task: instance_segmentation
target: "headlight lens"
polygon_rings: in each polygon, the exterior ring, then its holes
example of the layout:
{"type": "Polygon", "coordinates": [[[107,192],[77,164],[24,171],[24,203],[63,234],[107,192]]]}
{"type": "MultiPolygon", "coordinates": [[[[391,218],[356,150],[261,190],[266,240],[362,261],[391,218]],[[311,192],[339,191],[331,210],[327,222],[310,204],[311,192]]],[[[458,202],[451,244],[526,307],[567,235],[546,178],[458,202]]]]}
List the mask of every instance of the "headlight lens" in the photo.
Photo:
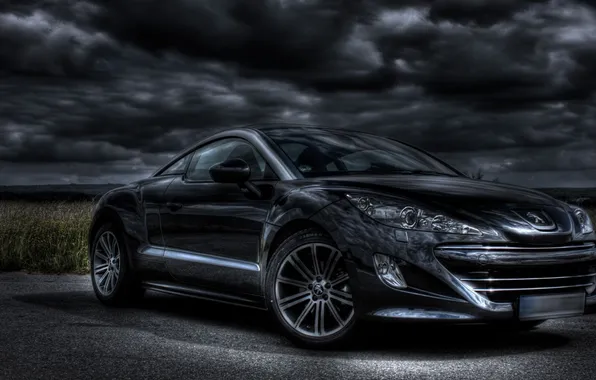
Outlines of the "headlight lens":
{"type": "Polygon", "coordinates": [[[582,209],[577,207],[573,207],[573,212],[575,216],[579,222],[580,223],[581,231],[584,234],[592,233],[594,230],[592,222],[589,216],[586,211],[582,209]]]}
{"type": "Polygon", "coordinates": [[[389,201],[372,196],[365,195],[345,194],[350,202],[365,214],[382,223],[395,227],[411,230],[415,230],[437,232],[470,235],[483,235],[479,229],[453,219],[441,214],[431,212],[409,204],[400,204],[396,201],[389,200],[389,201]]]}

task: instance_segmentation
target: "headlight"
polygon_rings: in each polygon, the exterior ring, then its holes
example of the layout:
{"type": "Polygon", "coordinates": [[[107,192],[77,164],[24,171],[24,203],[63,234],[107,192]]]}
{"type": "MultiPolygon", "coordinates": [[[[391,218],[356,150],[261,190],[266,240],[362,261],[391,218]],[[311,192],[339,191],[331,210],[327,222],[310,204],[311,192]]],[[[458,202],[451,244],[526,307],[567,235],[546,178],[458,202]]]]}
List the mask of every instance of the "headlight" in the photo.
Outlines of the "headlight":
{"type": "Polygon", "coordinates": [[[352,204],[367,215],[380,222],[391,226],[405,229],[469,235],[483,235],[479,229],[453,219],[441,214],[422,209],[417,206],[408,204],[402,204],[398,201],[388,200],[366,195],[345,194],[352,204]]]}
{"type": "Polygon", "coordinates": [[[580,223],[581,231],[584,234],[588,234],[593,232],[594,230],[592,222],[587,212],[580,208],[576,207],[571,207],[573,208],[573,212],[575,216],[579,222],[580,223]]]}

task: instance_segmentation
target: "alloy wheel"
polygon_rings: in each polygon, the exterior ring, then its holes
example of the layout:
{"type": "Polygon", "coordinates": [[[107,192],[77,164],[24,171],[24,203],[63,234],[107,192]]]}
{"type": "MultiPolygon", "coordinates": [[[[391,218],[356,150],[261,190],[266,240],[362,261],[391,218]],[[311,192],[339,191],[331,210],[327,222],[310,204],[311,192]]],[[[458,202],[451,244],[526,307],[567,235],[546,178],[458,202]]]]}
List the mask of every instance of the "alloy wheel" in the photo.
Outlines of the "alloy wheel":
{"type": "Polygon", "coordinates": [[[354,306],[348,276],[343,258],[338,249],[327,244],[315,243],[301,246],[291,252],[282,262],[276,275],[275,288],[275,301],[286,323],[299,333],[315,338],[325,337],[336,333],[346,326],[354,316],[354,306]]]}
{"type": "Polygon", "coordinates": [[[92,271],[98,291],[104,296],[108,296],[112,294],[116,287],[120,273],[120,247],[117,238],[114,233],[110,231],[105,231],[99,238],[94,250],[92,271]]]}

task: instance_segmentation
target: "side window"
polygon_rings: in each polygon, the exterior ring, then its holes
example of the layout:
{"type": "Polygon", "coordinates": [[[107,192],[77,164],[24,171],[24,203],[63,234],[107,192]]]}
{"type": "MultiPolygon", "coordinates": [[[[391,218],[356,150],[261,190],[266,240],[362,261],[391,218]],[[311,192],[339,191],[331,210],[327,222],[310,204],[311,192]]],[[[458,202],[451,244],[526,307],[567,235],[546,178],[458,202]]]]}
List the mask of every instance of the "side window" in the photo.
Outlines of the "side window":
{"type": "Polygon", "coordinates": [[[160,174],[160,176],[164,176],[178,174],[183,174],[185,171],[188,163],[191,157],[191,154],[188,154],[174,163],[168,168],[160,174]]]}
{"type": "MultiPolygon", "coordinates": [[[[301,172],[309,172],[314,170],[321,171],[324,169],[321,167],[317,167],[316,162],[312,161],[313,156],[309,154],[309,146],[299,143],[292,142],[292,143],[281,144],[280,146],[285,153],[301,172]]],[[[339,169],[334,161],[329,163],[323,168],[327,171],[338,171],[339,169]]]]}
{"type": "Polygon", "coordinates": [[[251,169],[251,180],[277,179],[277,177],[263,158],[250,144],[243,140],[237,139],[224,139],[207,145],[195,151],[189,166],[187,173],[186,178],[192,181],[212,181],[208,170],[214,165],[233,158],[241,159],[247,162],[251,169]]]}
{"type": "Polygon", "coordinates": [[[308,172],[313,170],[313,167],[300,162],[298,162],[301,156],[308,148],[308,146],[300,143],[296,143],[292,142],[292,143],[281,144],[280,146],[282,149],[298,169],[302,172],[308,172]]]}
{"type": "Polygon", "coordinates": [[[296,163],[301,153],[306,150],[308,146],[303,144],[297,143],[292,142],[292,143],[281,144],[281,146],[282,150],[286,153],[292,162],[296,163]]]}

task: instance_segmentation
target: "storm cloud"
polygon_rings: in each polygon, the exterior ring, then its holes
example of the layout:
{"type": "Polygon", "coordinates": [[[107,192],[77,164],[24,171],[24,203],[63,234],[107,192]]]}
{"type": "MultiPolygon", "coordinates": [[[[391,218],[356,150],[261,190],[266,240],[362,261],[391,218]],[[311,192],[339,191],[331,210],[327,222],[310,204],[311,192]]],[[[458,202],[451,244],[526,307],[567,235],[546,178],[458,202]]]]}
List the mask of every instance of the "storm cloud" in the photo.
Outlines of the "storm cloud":
{"type": "Polygon", "coordinates": [[[427,149],[464,170],[482,170],[490,177],[531,186],[596,186],[596,10],[587,1],[531,1],[439,0],[435,1],[341,0],[211,0],[123,0],[85,1],[63,0],[12,0],[0,4],[0,183],[105,182],[126,181],[147,175],[175,153],[213,131],[263,121],[304,122],[345,129],[364,130],[397,138],[427,149]]]}

